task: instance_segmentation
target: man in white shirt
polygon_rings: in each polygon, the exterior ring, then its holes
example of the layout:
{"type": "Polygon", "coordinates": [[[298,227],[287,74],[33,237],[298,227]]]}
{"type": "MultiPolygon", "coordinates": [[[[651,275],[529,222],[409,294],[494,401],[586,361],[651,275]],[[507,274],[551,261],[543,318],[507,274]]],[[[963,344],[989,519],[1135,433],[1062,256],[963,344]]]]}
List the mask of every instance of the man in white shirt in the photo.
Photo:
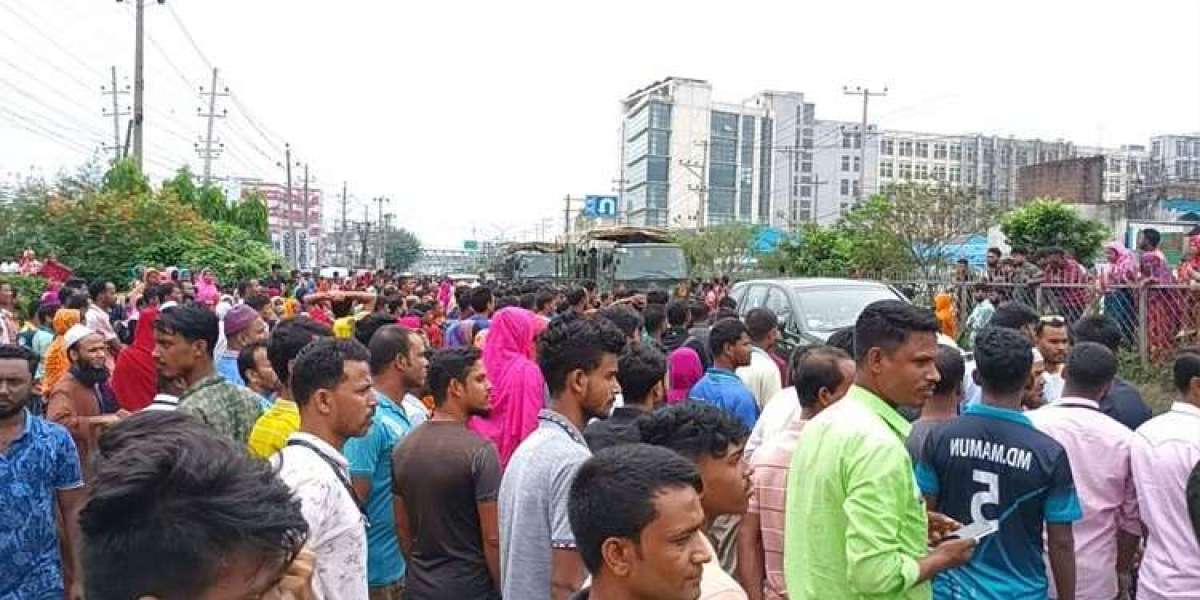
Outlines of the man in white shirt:
{"type": "Polygon", "coordinates": [[[775,346],[779,337],[779,321],[773,311],[765,308],[754,308],[746,315],[745,322],[752,346],[750,365],[736,369],[736,374],[752,393],[760,411],[764,409],[765,405],[782,389],[780,369],[769,353],[775,346]]]}
{"type": "Polygon", "coordinates": [[[1045,403],[1055,403],[1061,398],[1065,382],[1063,373],[1070,345],[1070,339],[1065,319],[1057,316],[1042,316],[1036,327],[1036,346],[1044,360],[1044,373],[1041,377],[1044,381],[1043,395],[1045,403]]]}
{"type": "Polygon", "coordinates": [[[360,600],[368,597],[366,520],[350,478],[347,460],[341,452],[347,439],[366,434],[376,405],[368,363],[369,352],[358,341],[326,338],[313,341],[299,353],[292,370],[291,391],[301,413],[301,429],[289,436],[285,447],[272,457],[271,462],[279,471],[279,476],[301,501],[301,510],[309,526],[308,548],[316,555],[313,589],[317,600],[360,600]]]}

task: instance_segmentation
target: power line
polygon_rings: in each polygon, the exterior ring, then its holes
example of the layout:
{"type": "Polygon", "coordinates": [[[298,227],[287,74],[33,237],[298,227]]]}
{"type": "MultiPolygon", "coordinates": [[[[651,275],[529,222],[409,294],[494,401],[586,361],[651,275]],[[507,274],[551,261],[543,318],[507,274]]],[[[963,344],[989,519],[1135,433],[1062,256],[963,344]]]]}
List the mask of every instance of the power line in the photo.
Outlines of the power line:
{"type": "Polygon", "coordinates": [[[192,35],[172,6],[168,4],[167,9],[171,16],[201,60],[209,70],[214,68],[213,64],[202,51],[192,35]]]}
{"type": "Polygon", "coordinates": [[[69,50],[68,50],[52,37],[45,33],[41,28],[21,14],[13,10],[9,5],[0,3],[0,8],[8,12],[26,24],[31,29],[49,42],[55,47],[63,53],[79,64],[83,66],[85,70],[91,71],[99,80],[103,78],[103,72],[96,67],[85,62],[69,50]]]}

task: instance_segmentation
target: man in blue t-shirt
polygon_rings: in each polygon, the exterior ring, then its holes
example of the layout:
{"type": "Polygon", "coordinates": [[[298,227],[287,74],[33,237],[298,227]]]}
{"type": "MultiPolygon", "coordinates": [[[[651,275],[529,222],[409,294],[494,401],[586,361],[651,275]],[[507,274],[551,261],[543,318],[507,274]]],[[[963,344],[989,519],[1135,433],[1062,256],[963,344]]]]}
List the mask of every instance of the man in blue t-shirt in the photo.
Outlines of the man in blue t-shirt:
{"type": "Polygon", "coordinates": [[[990,524],[997,531],[981,539],[969,564],[939,574],[934,581],[934,599],[943,600],[959,598],[1017,600],[1045,599],[1049,591],[1043,554],[1043,522],[1058,599],[1075,599],[1075,557],[1071,524],[1083,516],[1074,487],[1069,460],[1064,448],[1052,438],[1034,429],[1029,419],[1020,411],[1022,393],[1031,374],[1033,355],[1031,342],[1017,331],[992,326],[978,333],[975,350],[976,372],[982,391],[982,402],[968,406],[964,414],[928,436],[915,477],[931,511],[938,511],[968,526],[990,524]]]}
{"type": "Polygon", "coordinates": [[[738,318],[725,318],[713,326],[709,335],[709,342],[714,362],[701,380],[694,385],[689,394],[690,398],[715,405],[742,421],[748,429],[753,429],[759,415],[759,409],[752,392],[735,373],[736,369],[750,365],[752,350],[751,341],[746,327],[738,318]]]}

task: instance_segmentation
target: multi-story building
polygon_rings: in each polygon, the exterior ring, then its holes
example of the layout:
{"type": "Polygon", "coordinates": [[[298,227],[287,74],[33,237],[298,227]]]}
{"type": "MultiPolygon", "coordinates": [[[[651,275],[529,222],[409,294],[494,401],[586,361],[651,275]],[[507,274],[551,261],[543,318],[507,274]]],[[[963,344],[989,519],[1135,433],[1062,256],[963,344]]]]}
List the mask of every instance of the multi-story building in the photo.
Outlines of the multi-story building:
{"type": "Polygon", "coordinates": [[[1103,203],[1123,203],[1141,186],[1150,180],[1151,156],[1144,145],[1123,145],[1117,148],[1080,147],[1076,151],[1077,157],[1101,156],[1105,158],[1104,187],[1103,203]]]}
{"type": "Polygon", "coordinates": [[[1179,135],[1174,134],[1151,137],[1149,182],[1156,184],[1179,183],[1200,181],[1200,134],[1179,135]]]}
{"type": "Polygon", "coordinates": [[[285,257],[289,263],[301,269],[312,269],[320,266],[321,243],[323,238],[322,207],[322,190],[309,188],[307,202],[303,189],[293,186],[290,203],[286,185],[262,182],[243,182],[242,195],[257,191],[265,199],[268,212],[268,228],[273,248],[285,257]]]}

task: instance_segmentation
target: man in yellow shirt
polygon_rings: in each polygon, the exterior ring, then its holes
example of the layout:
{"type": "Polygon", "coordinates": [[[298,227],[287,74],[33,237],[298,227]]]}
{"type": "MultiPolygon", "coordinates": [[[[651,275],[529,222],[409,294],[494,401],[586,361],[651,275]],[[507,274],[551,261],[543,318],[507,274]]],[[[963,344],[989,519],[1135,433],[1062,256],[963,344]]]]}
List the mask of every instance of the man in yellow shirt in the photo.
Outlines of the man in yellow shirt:
{"type": "Polygon", "coordinates": [[[270,336],[267,349],[268,359],[280,382],[280,393],[270,408],[258,418],[250,434],[248,444],[251,451],[255,456],[266,459],[284,447],[288,436],[297,431],[300,425],[300,416],[298,408],[292,397],[290,386],[291,366],[301,349],[317,338],[333,337],[333,332],[329,327],[307,317],[297,317],[279,324],[270,336]]]}

